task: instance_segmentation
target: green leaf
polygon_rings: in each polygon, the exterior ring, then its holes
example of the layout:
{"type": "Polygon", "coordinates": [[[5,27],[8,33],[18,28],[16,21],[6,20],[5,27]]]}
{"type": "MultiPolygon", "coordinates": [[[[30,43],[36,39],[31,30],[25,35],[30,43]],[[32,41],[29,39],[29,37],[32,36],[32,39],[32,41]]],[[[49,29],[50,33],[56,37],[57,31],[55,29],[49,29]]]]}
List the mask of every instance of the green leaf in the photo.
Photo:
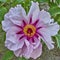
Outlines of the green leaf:
{"type": "Polygon", "coordinates": [[[0,7],[0,23],[4,17],[4,15],[7,11],[8,10],[4,7],[0,7]]]}
{"type": "Polygon", "coordinates": [[[0,2],[4,2],[4,3],[8,1],[6,0],[0,0],[0,2]]]}
{"type": "Polygon", "coordinates": [[[49,11],[50,12],[52,16],[56,16],[56,15],[60,14],[60,8],[56,6],[54,8],[54,6],[50,8],[49,11]]]}
{"type": "Polygon", "coordinates": [[[60,48],[60,34],[56,35],[58,36],[55,36],[57,41],[57,47],[60,48]]]}
{"type": "Polygon", "coordinates": [[[23,57],[21,57],[17,60],[29,60],[23,57]]]}
{"type": "Polygon", "coordinates": [[[45,2],[49,2],[49,0],[36,0],[36,1],[44,3],[45,2]]]}
{"type": "Polygon", "coordinates": [[[13,57],[13,52],[9,51],[6,51],[2,59],[3,60],[11,60],[13,57]]]}
{"type": "Polygon", "coordinates": [[[20,3],[21,2],[25,0],[23,0],[15,0],[20,3]]]}
{"type": "Polygon", "coordinates": [[[55,17],[55,21],[57,21],[60,26],[60,14],[59,14],[55,17]]]}

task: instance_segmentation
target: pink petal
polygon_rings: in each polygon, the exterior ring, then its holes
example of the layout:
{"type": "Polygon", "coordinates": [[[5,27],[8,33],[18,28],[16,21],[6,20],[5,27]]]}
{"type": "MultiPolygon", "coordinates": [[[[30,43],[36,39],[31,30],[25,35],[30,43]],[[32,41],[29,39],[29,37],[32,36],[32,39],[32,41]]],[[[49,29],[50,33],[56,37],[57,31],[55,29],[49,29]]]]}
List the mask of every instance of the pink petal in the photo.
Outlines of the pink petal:
{"type": "Polygon", "coordinates": [[[51,17],[49,13],[43,10],[41,12],[40,10],[39,19],[45,23],[46,25],[46,23],[50,23],[50,21],[51,17]]]}
{"type": "Polygon", "coordinates": [[[33,51],[31,55],[31,57],[35,59],[39,57],[42,53],[42,44],[40,42],[40,45],[35,49],[33,51]]]}
{"type": "Polygon", "coordinates": [[[57,23],[56,21],[56,23],[52,23],[49,25],[48,25],[46,29],[49,30],[51,36],[53,36],[57,34],[59,30],[59,25],[57,23]]]}
{"type": "Polygon", "coordinates": [[[8,13],[6,15],[5,13],[4,20],[2,23],[3,28],[7,27],[5,28],[7,29],[3,29],[5,30],[8,29],[8,25],[10,28],[13,24],[20,25],[22,24],[21,20],[26,20],[26,13],[22,6],[21,5],[17,5],[16,7],[10,9],[8,13]]]}
{"type": "Polygon", "coordinates": [[[30,44],[29,46],[24,46],[23,49],[23,56],[28,59],[31,57],[31,54],[33,50],[33,48],[30,44]]]}
{"type": "Polygon", "coordinates": [[[2,29],[6,32],[13,26],[15,25],[9,20],[5,20],[3,21],[2,22],[2,29]]]}
{"type": "Polygon", "coordinates": [[[49,31],[44,28],[42,28],[41,30],[40,28],[40,33],[43,35],[41,36],[43,40],[46,44],[49,49],[53,49],[54,47],[53,43],[54,43],[52,40],[51,36],[49,31]]]}
{"type": "Polygon", "coordinates": [[[20,57],[22,57],[22,49],[17,49],[19,50],[14,51],[15,56],[20,57]]]}
{"type": "Polygon", "coordinates": [[[39,20],[39,13],[40,11],[38,7],[33,13],[32,16],[32,23],[33,23],[37,20],[39,20]]]}
{"type": "MultiPolygon", "coordinates": [[[[24,38],[20,40],[19,39],[21,35],[16,35],[16,33],[15,32],[17,31],[17,28],[16,27],[14,28],[15,27],[11,28],[11,30],[8,31],[6,35],[6,41],[5,41],[5,46],[9,49],[14,51],[20,48],[22,48],[24,44],[24,38]],[[16,29],[15,28],[16,28],[16,29]]],[[[19,29],[18,30],[19,30],[19,29]]]]}
{"type": "Polygon", "coordinates": [[[36,3],[34,2],[33,1],[29,11],[28,16],[28,18],[31,18],[32,15],[35,10],[39,8],[37,1],[36,3]]]}
{"type": "Polygon", "coordinates": [[[36,49],[40,44],[40,37],[39,39],[35,37],[34,38],[34,44],[33,42],[31,43],[34,49],[36,49]]]}

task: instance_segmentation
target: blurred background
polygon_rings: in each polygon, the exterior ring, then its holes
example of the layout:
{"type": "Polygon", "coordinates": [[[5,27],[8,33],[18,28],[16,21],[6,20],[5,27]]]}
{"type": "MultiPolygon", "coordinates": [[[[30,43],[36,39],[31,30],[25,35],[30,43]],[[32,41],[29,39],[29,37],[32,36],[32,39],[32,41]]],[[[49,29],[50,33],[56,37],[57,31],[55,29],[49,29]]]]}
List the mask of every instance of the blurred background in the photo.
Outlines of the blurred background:
{"type": "MultiPolygon", "coordinates": [[[[17,5],[17,4],[21,4],[24,8],[26,10],[26,14],[27,14],[29,10],[31,5],[31,1],[34,1],[39,3],[39,6],[41,10],[43,9],[49,12],[50,12],[50,13],[52,17],[52,19],[53,17],[55,21],[58,22],[59,26],[60,24],[60,0],[0,0],[0,60],[29,60],[24,58],[25,57],[20,58],[19,56],[19,58],[15,57],[12,51],[9,51],[6,47],[5,49],[4,42],[6,37],[5,33],[2,29],[1,24],[1,22],[4,18],[5,13],[7,13],[11,7],[13,7],[17,5]]],[[[55,43],[55,48],[54,49],[49,51],[47,47],[44,43],[43,41],[43,51],[42,55],[38,58],[36,60],[60,60],[60,30],[57,35],[53,37],[52,38],[55,43]]],[[[34,60],[35,59],[28,59],[30,60],[34,60]]]]}

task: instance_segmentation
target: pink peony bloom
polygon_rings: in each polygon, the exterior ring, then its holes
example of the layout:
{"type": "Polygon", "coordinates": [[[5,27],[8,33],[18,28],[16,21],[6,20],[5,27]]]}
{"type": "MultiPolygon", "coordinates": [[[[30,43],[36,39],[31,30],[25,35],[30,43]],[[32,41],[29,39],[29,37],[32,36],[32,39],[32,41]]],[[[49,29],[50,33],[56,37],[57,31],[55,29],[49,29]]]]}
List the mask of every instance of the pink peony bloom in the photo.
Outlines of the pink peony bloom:
{"type": "Polygon", "coordinates": [[[59,26],[56,21],[55,23],[53,19],[52,20],[50,14],[47,12],[43,10],[40,11],[39,8],[39,4],[36,2],[32,2],[32,7],[31,5],[30,10],[27,16],[26,13],[22,6],[21,5],[17,5],[15,8],[11,8],[7,14],[5,14],[4,19],[4,21],[2,21],[2,27],[3,29],[6,33],[6,37],[5,46],[10,50],[12,50],[17,57],[21,57],[24,56],[26,58],[30,58],[30,57],[35,59],[41,55],[42,53],[42,48],[41,39],[45,42],[48,48],[49,49],[53,49],[54,47],[53,43],[54,43],[52,40],[51,36],[52,36],[56,35],[59,29],[59,26]]]}

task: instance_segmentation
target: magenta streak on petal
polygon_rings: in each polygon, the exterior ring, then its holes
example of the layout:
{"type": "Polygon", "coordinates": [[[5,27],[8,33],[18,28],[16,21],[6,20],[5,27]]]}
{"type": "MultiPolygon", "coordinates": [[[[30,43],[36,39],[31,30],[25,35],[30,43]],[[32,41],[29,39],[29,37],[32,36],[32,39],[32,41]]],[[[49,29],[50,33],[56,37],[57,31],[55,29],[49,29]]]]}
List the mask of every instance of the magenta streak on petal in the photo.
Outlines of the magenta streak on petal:
{"type": "Polygon", "coordinates": [[[38,35],[42,36],[42,34],[38,32],[35,33],[40,34],[38,35]]]}
{"type": "Polygon", "coordinates": [[[31,38],[27,36],[27,40],[29,41],[30,39],[31,38]]]}
{"type": "Polygon", "coordinates": [[[25,35],[24,35],[20,37],[19,40],[25,37],[25,35]]]}
{"type": "Polygon", "coordinates": [[[33,42],[34,42],[34,38],[32,37],[28,37],[27,35],[27,40],[33,42]]]}
{"type": "Polygon", "coordinates": [[[35,27],[36,25],[39,21],[40,20],[36,20],[33,24],[35,27]]]}
{"type": "Polygon", "coordinates": [[[32,22],[32,18],[31,16],[29,23],[30,25],[32,22]]]}
{"type": "Polygon", "coordinates": [[[22,26],[14,25],[21,29],[23,29],[23,27],[22,26]]]}
{"type": "Polygon", "coordinates": [[[23,19],[23,24],[25,27],[26,23],[23,19]]]}
{"type": "Polygon", "coordinates": [[[38,27],[37,30],[42,28],[43,27],[38,27]]]}
{"type": "Polygon", "coordinates": [[[23,31],[20,31],[15,34],[23,34],[23,31]]]}
{"type": "Polygon", "coordinates": [[[32,42],[35,42],[33,36],[32,38],[32,42]]]}
{"type": "Polygon", "coordinates": [[[34,35],[37,39],[39,37],[37,33],[34,35]]]}

